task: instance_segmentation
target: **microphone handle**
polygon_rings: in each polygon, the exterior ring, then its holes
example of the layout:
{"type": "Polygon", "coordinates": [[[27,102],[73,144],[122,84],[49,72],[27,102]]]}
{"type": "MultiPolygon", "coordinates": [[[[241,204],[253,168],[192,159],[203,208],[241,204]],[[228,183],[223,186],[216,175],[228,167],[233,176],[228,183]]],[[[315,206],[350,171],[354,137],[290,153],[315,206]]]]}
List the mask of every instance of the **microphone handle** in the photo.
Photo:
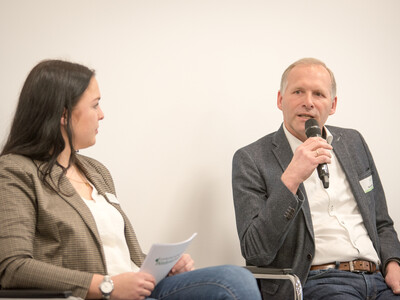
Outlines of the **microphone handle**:
{"type": "Polygon", "coordinates": [[[328,167],[326,163],[322,163],[324,164],[320,164],[317,166],[317,170],[319,177],[321,180],[325,189],[327,189],[329,186],[329,174],[328,167]]]}
{"type": "MultiPolygon", "coordinates": [[[[322,137],[322,132],[316,120],[315,119],[311,119],[305,122],[305,129],[307,138],[312,137],[322,137]]],[[[329,186],[329,172],[328,167],[326,163],[325,163],[317,165],[317,169],[318,175],[323,184],[323,185],[326,190],[329,186]]]]}

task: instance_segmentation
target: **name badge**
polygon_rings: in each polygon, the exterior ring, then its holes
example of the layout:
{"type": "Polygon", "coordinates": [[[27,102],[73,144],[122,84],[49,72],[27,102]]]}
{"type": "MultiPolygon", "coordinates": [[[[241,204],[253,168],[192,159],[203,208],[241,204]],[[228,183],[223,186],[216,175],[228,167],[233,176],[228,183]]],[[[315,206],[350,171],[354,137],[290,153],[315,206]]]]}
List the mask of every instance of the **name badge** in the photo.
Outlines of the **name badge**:
{"type": "Polygon", "coordinates": [[[371,175],[366,178],[360,181],[360,184],[364,191],[364,193],[367,193],[373,190],[374,186],[373,187],[373,182],[372,175],[371,175]]]}
{"type": "Polygon", "coordinates": [[[108,199],[111,203],[120,204],[118,200],[114,194],[108,193],[107,192],[105,193],[108,199]]]}

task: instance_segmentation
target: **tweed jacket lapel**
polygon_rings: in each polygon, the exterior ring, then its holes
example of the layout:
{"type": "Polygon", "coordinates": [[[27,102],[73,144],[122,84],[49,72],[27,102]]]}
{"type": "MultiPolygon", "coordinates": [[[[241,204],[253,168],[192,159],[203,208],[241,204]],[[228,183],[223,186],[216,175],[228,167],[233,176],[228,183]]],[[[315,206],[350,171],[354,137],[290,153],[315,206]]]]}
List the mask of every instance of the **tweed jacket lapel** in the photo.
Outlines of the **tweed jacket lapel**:
{"type": "Polygon", "coordinates": [[[138,241],[135,233],[132,226],[124,212],[122,210],[120,206],[110,202],[107,198],[107,196],[105,196],[107,200],[108,201],[119,211],[123,218],[125,222],[125,232],[126,238],[132,261],[138,266],[140,267],[142,264],[144,260],[145,256],[142,251],[140,245],[138,241]]]}
{"type": "MultiPolygon", "coordinates": [[[[83,162],[77,156],[77,163],[84,173],[87,178],[96,188],[99,194],[103,196],[109,203],[119,211],[124,220],[125,228],[125,233],[128,246],[130,253],[131,258],[136,265],[140,267],[144,259],[144,255],[142,251],[133,228],[128,218],[121,208],[121,206],[111,201],[107,195],[109,192],[116,193],[113,191],[109,191],[105,189],[104,180],[100,173],[96,172],[90,171],[83,162]]],[[[101,245],[101,241],[98,234],[96,235],[101,245]]],[[[96,231],[97,232],[97,227],[95,227],[96,231]]],[[[103,254],[103,248],[102,251],[103,254]]]]}
{"type": "MultiPolygon", "coordinates": [[[[59,195],[61,197],[73,207],[81,216],[96,238],[99,244],[101,244],[100,239],[99,233],[98,233],[95,221],[88,207],[84,203],[80,196],[76,192],[75,190],[67,178],[63,176],[60,181],[60,185],[59,187],[62,193],[57,192],[59,195]]],[[[58,184],[58,180],[62,174],[62,170],[59,166],[55,166],[52,171],[51,175],[54,181],[49,184],[54,188],[55,192],[59,190],[57,186],[58,184]]]]}
{"type": "MultiPolygon", "coordinates": [[[[65,176],[63,176],[60,181],[60,185],[59,187],[62,193],[57,192],[61,198],[62,198],[72,206],[79,214],[94,236],[97,243],[97,247],[100,249],[104,267],[106,268],[105,256],[104,253],[100,236],[97,229],[96,223],[90,210],[65,176]]],[[[58,184],[58,180],[62,173],[62,169],[58,166],[54,166],[50,176],[54,179],[50,184],[56,192],[59,190],[57,186],[58,184]]],[[[98,183],[98,180],[95,173],[89,172],[85,168],[84,173],[88,178],[97,188],[102,185],[98,183]]]]}
{"type": "MultiPolygon", "coordinates": [[[[285,135],[283,127],[283,123],[276,133],[273,139],[273,143],[275,147],[273,150],[273,152],[282,169],[282,173],[287,168],[293,157],[293,153],[291,149],[290,145],[285,135]]],[[[303,213],[305,217],[306,224],[311,236],[314,236],[313,231],[312,221],[310,208],[306,192],[303,183],[299,185],[299,190],[304,194],[305,198],[302,208],[303,213]]]]}

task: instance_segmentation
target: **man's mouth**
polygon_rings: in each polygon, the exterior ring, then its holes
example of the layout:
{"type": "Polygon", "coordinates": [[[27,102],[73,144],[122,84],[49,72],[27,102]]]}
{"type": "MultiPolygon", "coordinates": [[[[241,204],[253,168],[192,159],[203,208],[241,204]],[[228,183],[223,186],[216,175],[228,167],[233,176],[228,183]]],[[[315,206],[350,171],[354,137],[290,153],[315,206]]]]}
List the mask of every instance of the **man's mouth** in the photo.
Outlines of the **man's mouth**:
{"type": "Polygon", "coordinates": [[[299,114],[298,116],[302,118],[305,118],[310,119],[315,118],[313,116],[306,114],[299,114]]]}

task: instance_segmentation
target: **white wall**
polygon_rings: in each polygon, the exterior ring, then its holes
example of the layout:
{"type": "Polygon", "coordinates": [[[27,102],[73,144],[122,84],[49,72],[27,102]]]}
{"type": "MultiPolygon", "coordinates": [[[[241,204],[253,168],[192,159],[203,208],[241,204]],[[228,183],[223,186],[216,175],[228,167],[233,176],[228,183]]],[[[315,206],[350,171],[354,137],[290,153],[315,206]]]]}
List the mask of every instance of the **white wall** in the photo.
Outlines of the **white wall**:
{"type": "Polygon", "coordinates": [[[276,97],[282,72],[294,60],[310,56],[322,59],[336,74],[338,85],[338,110],[328,123],[360,130],[368,141],[381,175],[396,228],[400,230],[400,207],[397,190],[399,165],[398,150],[400,146],[398,137],[400,102],[398,87],[400,80],[400,0],[275,1],[259,0],[158,0],[112,0],[0,0],[0,141],[6,137],[20,89],[27,74],[36,63],[45,58],[60,58],[82,63],[96,69],[102,95],[102,106],[106,116],[100,127],[97,145],[82,152],[104,162],[113,174],[120,201],[130,217],[145,252],[155,242],[175,242],[186,238],[196,231],[199,235],[188,250],[197,262],[198,267],[227,263],[243,264],[236,231],[231,190],[231,159],[235,150],[278,128],[283,117],[276,107],[276,97]]]}

